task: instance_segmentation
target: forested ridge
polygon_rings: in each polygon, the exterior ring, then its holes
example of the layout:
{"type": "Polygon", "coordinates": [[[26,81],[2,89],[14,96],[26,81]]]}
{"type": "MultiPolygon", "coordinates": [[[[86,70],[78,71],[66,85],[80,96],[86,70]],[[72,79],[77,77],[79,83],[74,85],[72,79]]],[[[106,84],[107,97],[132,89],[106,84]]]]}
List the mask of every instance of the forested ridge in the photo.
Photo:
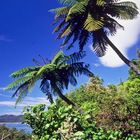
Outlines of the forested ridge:
{"type": "Polygon", "coordinates": [[[10,115],[6,114],[8,115],[1,115],[0,118],[0,123],[5,122],[22,122],[23,120],[22,119],[23,115],[17,115],[19,116],[14,115],[10,115]]]}

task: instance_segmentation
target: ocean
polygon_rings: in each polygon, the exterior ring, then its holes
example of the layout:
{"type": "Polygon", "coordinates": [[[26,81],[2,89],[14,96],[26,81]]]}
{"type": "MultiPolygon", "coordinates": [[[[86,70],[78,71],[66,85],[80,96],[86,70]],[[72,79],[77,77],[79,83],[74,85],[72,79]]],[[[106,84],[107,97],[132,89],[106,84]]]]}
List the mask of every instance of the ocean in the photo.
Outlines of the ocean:
{"type": "Polygon", "coordinates": [[[16,128],[18,130],[23,130],[27,133],[31,134],[32,130],[28,125],[20,123],[4,123],[0,124],[0,125],[4,125],[8,127],[9,128],[16,128]]]}

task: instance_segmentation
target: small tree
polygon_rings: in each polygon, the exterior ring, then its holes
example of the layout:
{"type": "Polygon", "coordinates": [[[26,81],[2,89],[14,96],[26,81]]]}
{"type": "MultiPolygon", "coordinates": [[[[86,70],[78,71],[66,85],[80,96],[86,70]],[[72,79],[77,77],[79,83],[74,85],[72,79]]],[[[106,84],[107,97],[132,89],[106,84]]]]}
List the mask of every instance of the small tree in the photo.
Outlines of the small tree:
{"type": "Polygon", "coordinates": [[[76,77],[82,74],[89,76],[92,75],[92,72],[88,70],[88,65],[86,65],[82,62],[77,62],[85,56],[85,53],[83,52],[78,53],[74,53],[71,55],[67,56],[61,51],[56,54],[56,55],[49,64],[46,64],[42,66],[28,67],[21,69],[11,74],[11,77],[14,78],[15,81],[10,84],[7,86],[6,90],[15,90],[13,97],[18,96],[16,103],[20,102],[27,94],[34,85],[36,82],[41,80],[40,87],[43,92],[46,93],[47,96],[50,102],[53,103],[53,99],[52,94],[56,94],[55,93],[63,100],[70,105],[76,106],[75,105],[75,104],[62,94],[63,89],[65,88],[67,89],[69,84],[71,84],[75,86],[77,83],[76,77]]]}

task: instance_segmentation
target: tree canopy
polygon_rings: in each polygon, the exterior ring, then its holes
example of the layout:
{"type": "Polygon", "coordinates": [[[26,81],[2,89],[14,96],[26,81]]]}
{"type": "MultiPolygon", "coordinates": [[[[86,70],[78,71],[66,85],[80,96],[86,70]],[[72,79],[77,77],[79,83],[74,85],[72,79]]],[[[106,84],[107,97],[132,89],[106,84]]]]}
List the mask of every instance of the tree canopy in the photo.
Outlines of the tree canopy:
{"type": "Polygon", "coordinates": [[[118,28],[124,29],[124,27],[117,22],[115,18],[126,20],[131,20],[137,17],[138,13],[138,9],[135,3],[127,1],[125,2],[119,2],[119,0],[59,0],[59,2],[64,6],[59,8],[54,9],[50,10],[55,13],[55,21],[56,19],[57,26],[54,30],[54,32],[58,32],[58,39],[63,38],[65,38],[63,44],[62,42],[62,46],[68,45],[67,47],[68,49],[72,47],[77,40],[79,44],[79,51],[83,50],[83,48],[87,43],[89,38],[91,38],[92,42],[92,46],[95,53],[100,57],[104,56],[107,48],[109,46],[114,50],[121,59],[139,75],[140,75],[140,71],[134,63],[126,58],[119,50],[110,40],[108,37],[110,35],[115,35],[117,31],[118,28]]]}
{"type": "Polygon", "coordinates": [[[27,67],[19,70],[11,74],[11,77],[14,78],[14,82],[13,82],[7,86],[6,90],[15,90],[13,97],[18,96],[16,103],[20,102],[27,94],[31,89],[37,81],[40,81],[40,88],[47,96],[50,102],[53,103],[53,101],[52,94],[56,94],[61,98],[67,102],[68,104],[75,105],[71,101],[62,94],[63,89],[65,88],[67,89],[69,84],[72,84],[74,87],[77,83],[76,77],[82,74],[89,76],[93,74],[92,73],[88,68],[90,67],[82,62],[79,62],[79,60],[83,58],[85,56],[85,52],[76,53],[70,54],[72,55],[67,56],[61,51],[59,51],[54,57],[51,61],[51,62],[42,66],[27,67]]]}

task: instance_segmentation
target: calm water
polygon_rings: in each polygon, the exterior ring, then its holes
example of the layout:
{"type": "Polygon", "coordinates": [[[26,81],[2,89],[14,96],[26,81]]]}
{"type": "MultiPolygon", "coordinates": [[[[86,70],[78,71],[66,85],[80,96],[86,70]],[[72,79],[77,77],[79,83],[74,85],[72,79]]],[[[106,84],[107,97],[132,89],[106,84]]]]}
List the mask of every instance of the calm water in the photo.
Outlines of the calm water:
{"type": "Polygon", "coordinates": [[[4,124],[0,124],[0,125],[4,125],[8,127],[9,128],[16,128],[18,130],[23,130],[27,133],[31,133],[32,131],[30,127],[25,124],[17,123],[6,123],[4,124]]]}

